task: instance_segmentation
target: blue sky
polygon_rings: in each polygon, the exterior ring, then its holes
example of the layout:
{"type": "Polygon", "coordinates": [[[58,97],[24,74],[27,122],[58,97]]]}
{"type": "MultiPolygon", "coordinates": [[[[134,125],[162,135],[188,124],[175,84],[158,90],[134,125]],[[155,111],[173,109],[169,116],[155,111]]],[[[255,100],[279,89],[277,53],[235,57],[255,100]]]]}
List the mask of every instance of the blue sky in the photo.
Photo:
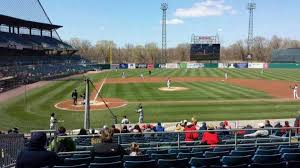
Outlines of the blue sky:
{"type": "MultiPolygon", "coordinates": [[[[161,36],[161,27],[160,23],[161,17],[160,4],[163,0],[41,0],[42,3],[54,24],[64,25],[64,27],[58,31],[63,39],[67,40],[73,37],[89,40],[94,43],[98,40],[114,40],[120,47],[127,43],[140,44],[144,44],[148,42],[157,42],[160,46],[161,36]]],[[[248,12],[246,9],[247,0],[168,0],[169,8],[167,14],[169,22],[167,29],[168,31],[167,40],[170,47],[175,46],[179,43],[190,42],[190,38],[193,33],[199,35],[215,35],[219,29],[223,45],[229,45],[237,40],[247,38],[248,22],[248,12]]],[[[300,4],[300,0],[256,0],[257,8],[255,11],[254,28],[254,32],[255,36],[261,36],[270,37],[275,34],[282,37],[286,37],[294,39],[300,39],[300,13],[299,9],[300,4]]]]}

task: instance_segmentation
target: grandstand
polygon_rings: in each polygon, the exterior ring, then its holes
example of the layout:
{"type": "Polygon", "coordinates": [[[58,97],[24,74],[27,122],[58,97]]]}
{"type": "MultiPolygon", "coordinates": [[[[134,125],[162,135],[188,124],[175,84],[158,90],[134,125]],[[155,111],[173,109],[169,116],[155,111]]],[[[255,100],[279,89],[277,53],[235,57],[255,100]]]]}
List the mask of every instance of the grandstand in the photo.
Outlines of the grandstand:
{"type": "Polygon", "coordinates": [[[57,29],[63,26],[25,20],[4,15],[0,15],[0,56],[1,60],[0,67],[0,87],[2,92],[19,86],[25,84],[36,82],[42,80],[47,80],[85,72],[90,69],[81,65],[88,63],[88,60],[82,59],[79,55],[74,55],[77,51],[76,49],[61,40],[54,38],[53,34],[57,29]],[[39,32],[39,35],[35,35],[34,33],[39,32]]]}

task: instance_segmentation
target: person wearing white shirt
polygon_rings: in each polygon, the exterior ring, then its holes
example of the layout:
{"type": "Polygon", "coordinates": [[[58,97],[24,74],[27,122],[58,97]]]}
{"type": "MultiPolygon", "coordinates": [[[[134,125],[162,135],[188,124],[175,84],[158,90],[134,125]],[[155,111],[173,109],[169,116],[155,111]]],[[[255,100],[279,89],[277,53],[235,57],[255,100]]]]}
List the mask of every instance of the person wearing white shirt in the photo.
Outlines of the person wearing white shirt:
{"type": "Polygon", "coordinates": [[[50,130],[56,130],[57,126],[57,121],[55,117],[55,113],[52,113],[50,117],[50,130]]]}
{"type": "Polygon", "coordinates": [[[144,123],[144,111],[142,105],[140,104],[138,109],[137,112],[138,114],[139,112],[139,123],[144,123]]]}
{"type": "Polygon", "coordinates": [[[295,100],[299,99],[298,92],[298,86],[296,83],[294,87],[292,87],[293,91],[293,96],[295,100]]]}
{"type": "Polygon", "coordinates": [[[167,85],[168,89],[170,89],[171,81],[169,78],[167,81],[167,85]]]}
{"type": "Polygon", "coordinates": [[[127,116],[123,116],[123,118],[121,122],[121,124],[129,124],[130,123],[128,119],[127,120],[127,116]]]}
{"type": "MultiPolygon", "coordinates": [[[[257,131],[251,134],[247,134],[243,136],[245,137],[262,137],[270,135],[269,134],[268,130],[257,130],[257,131]]],[[[263,123],[259,123],[258,126],[260,128],[264,128],[264,124],[263,123]]]]}

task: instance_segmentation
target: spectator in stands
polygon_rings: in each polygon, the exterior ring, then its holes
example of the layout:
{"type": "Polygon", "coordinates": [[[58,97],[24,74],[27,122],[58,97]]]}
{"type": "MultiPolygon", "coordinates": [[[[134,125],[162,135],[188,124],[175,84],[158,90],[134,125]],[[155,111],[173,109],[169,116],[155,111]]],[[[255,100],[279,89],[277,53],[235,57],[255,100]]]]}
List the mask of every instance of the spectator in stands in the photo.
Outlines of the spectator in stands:
{"type": "Polygon", "coordinates": [[[183,121],[181,121],[181,122],[176,124],[175,131],[175,132],[179,132],[184,131],[183,121]]]}
{"type": "MultiPolygon", "coordinates": [[[[71,139],[73,138],[68,137],[64,138],[66,137],[60,138],[62,137],[58,137],[56,142],[54,139],[49,146],[50,151],[59,152],[67,152],[74,151],[76,148],[75,142],[71,139]]],[[[66,136],[66,129],[64,127],[60,127],[58,130],[58,136],[66,136]]]]}
{"type": "Polygon", "coordinates": [[[78,134],[79,135],[88,135],[87,131],[83,128],[81,128],[78,134]]]}
{"type": "Polygon", "coordinates": [[[280,122],[275,122],[274,128],[278,128],[280,130],[276,130],[272,131],[275,133],[272,133],[276,136],[282,136],[283,134],[283,133],[282,129],[279,128],[282,128],[282,124],[281,126],[280,122]]]}
{"type": "Polygon", "coordinates": [[[222,132],[218,132],[219,135],[229,135],[229,132],[224,130],[227,130],[225,125],[224,122],[220,122],[218,129],[218,130],[222,130],[222,132]]]}
{"type": "Polygon", "coordinates": [[[196,127],[195,126],[192,122],[188,122],[186,127],[184,128],[185,134],[185,141],[195,141],[197,140],[199,136],[198,132],[190,132],[193,131],[197,131],[196,127]]]}
{"type": "MultiPolygon", "coordinates": [[[[289,128],[292,126],[290,126],[288,121],[285,121],[285,123],[281,130],[282,135],[284,135],[288,137],[289,135],[289,128]]],[[[292,134],[293,134],[293,133],[292,132],[292,134]]]]}
{"type": "MultiPolygon", "coordinates": [[[[299,114],[296,118],[294,123],[294,127],[300,127],[300,111],[299,109],[298,114],[299,114]]],[[[300,128],[295,131],[297,132],[295,133],[300,134],[300,128]]]]}
{"type": "Polygon", "coordinates": [[[113,131],[110,129],[105,129],[100,132],[100,137],[101,143],[96,144],[92,150],[91,152],[92,156],[93,157],[98,156],[100,157],[115,156],[121,155],[122,156],[127,154],[125,150],[122,147],[122,146],[116,143],[113,143],[113,138],[112,140],[113,135],[113,131]]]}
{"type": "Polygon", "coordinates": [[[126,115],[122,117],[124,118],[122,119],[121,124],[129,124],[130,123],[126,115]]]}
{"type": "Polygon", "coordinates": [[[134,133],[141,133],[142,131],[139,125],[135,125],[132,131],[134,133]]]}
{"type": "Polygon", "coordinates": [[[203,122],[202,125],[199,130],[207,130],[207,126],[206,122],[203,122]]]}
{"type": "MultiPolygon", "coordinates": [[[[145,128],[143,132],[148,133],[154,132],[153,127],[149,124],[148,123],[145,127],[145,128]]],[[[150,137],[154,136],[154,134],[144,134],[144,137],[150,137]]]]}
{"type": "Polygon", "coordinates": [[[133,156],[137,156],[142,155],[141,150],[140,152],[139,145],[136,143],[132,143],[130,147],[130,154],[128,155],[133,156]]]}
{"type": "Polygon", "coordinates": [[[154,127],[154,132],[164,132],[165,130],[165,129],[161,124],[161,122],[159,122],[158,121],[157,126],[154,127]]]}
{"type": "Polygon", "coordinates": [[[29,146],[20,152],[19,153],[17,157],[16,164],[16,168],[33,168],[48,167],[52,167],[57,164],[59,160],[57,154],[54,152],[47,151],[45,148],[46,143],[47,139],[46,133],[40,132],[34,132],[36,133],[32,133],[30,141],[29,146]]]}
{"type": "MultiPolygon", "coordinates": [[[[265,120],[265,128],[273,128],[273,126],[271,125],[269,120],[265,120]]],[[[269,134],[272,134],[273,130],[268,130],[269,134]]]]}
{"type": "Polygon", "coordinates": [[[202,137],[201,144],[208,145],[215,145],[219,143],[220,141],[220,139],[217,133],[211,130],[214,130],[214,126],[210,124],[209,123],[208,128],[209,131],[204,132],[202,137]]]}
{"type": "Polygon", "coordinates": [[[265,120],[265,126],[263,127],[268,128],[273,128],[273,126],[271,125],[269,120],[265,120]]]}
{"type": "Polygon", "coordinates": [[[115,125],[112,125],[112,129],[113,133],[121,133],[121,132],[118,128],[117,129],[115,125]]]}
{"type": "Polygon", "coordinates": [[[226,120],[225,119],[224,124],[226,129],[229,130],[231,129],[231,126],[230,126],[228,121],[226,120]]]}
{"type": "Polygon", "coordinates": [[[192,120],[192,123],[197,130],[199,129],[198,125],[197,124],[197,119],[193,117],[192,116],[191,122],[192,120]]]}
{"type": "MultiPolygon", "coordinates": [[[[264,137],[269,135],[269,132],[266,130],[257,130],[257,131],[251,134],[247,134],[243,136],[245,137],[264,137]]],[[[260,129],[264,128],[264,123],[259,123],[258,126],[260,129]]]]}
{"type": "Polygon", "coordinates": [[[130,132],[127,127],[127,125],[124,125],[121,131],[121,133],[129,133],[130,132]]]}

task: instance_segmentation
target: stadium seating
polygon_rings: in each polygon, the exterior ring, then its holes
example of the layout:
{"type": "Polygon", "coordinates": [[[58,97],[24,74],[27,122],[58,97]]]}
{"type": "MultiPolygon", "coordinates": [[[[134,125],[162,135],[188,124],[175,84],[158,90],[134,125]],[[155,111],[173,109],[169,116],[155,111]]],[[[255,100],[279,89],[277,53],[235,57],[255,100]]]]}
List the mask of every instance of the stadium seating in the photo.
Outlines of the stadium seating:
{"type": "Polygon", "coordinates": [[[117,162],[122,160],[121,157],[122,156],[111,156],[109,157],[95,157],[93,161],[95,163],[106,163],[117,162]]]}
{"type": "Polygon", "coordinates": [[[121,161],[119,161],[117,162],[103,163],[91,163],[89,168],[123,168],[123,165],[121,161]]]}
{"type": "Polygon", "coordinates": [[[124,164],[124,168],[156,168],[157,166],[157,162],[154,160],[151,160],[147,161],[126,161],[124,164]]]}

